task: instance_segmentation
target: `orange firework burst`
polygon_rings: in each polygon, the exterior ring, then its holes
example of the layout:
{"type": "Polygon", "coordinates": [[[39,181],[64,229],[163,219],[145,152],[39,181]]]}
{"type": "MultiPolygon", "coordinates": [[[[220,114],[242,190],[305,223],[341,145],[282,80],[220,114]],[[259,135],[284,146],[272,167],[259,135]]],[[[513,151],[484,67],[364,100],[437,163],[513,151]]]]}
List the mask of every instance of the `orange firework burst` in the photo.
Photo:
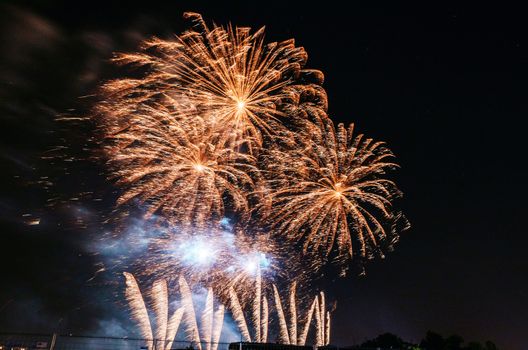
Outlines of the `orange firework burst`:
{"type": "Polygon", "coordinates": [[[118,200],[119,206],[134,199],[147,204],[147,214],[162,213],[174,222],[198,225],[221,218],[227,206],[243,217],[248,213],[248,195],[262,193],[261,185],[256,191],[255,181],[258,177],[254,156],[266,140],[270,143],[290,135],[285,125],[297,128],[314,125],[326,117],[326,95],[321,86],[323,75],[319,71],[303,69],[307,56],[303,48],[295,47],[293,40],[264,44],[264,29],[251,33],[249,28],[207,26],[199,14],[187,13],[186,17],[194,19],[197,30],[188,30],[170,42],[155,38],[143,43],[143,52],[118,55],[115,59],[117,63],[143,67],[142,77],[137,79],[127,78],[110,81],[102,89],[103,100],[95,107],[98,122],[106,143],[104,149],[112,170],[112,175],[125,190],[118,200]]]}
{"type": "Polygon", "coordinates": [[[161,106],[169,110],[173,118],[184,124],[194,124],[196,116],[202,118],[216,133],[228,135],[221,140],[240,146],[241,140],[250,153],[262,145],[264,135],[277,134],[277,130],[283,128],[279,118],[326,118],[327,101],[325,91],[319,86],[323,80],[322,72],[314,70],[302,69],[308,56],[302,47],[296,47],[293,40],[264,44],[264,28],[251,34],[250,28],[230,26],[226,29],[215,25],[210,29],[199,14],[185,13],[186,17],[194,20],[197,30],[188,30],[171,42],[155,38],[144,42],[142,53],[120,54],[115,59],[118,63],[147,67],[149,72],[141,79],[121,79],[108,83],[104,92],[114,100],[104,110],[114,117],[127,116],[146,105],[155,105],[156,110],[161,106]]]}
{"type": "Polygon", "coordinates": [[[106,124],[108,135],[113,141],[105,145],[105,150],[109,157],[109,162],[114,170],[113,176],[117,178],[117,183],[126,189],[118,200],[118,204],[123,204],[133,199],[138,199],[147,205],[147,217],[160,210],[170,220],[185,224],[202,224],[208,220],[221,218],[224,212],[224,198],[229,197],[229,203],[235,211],[247,212],[247,194],[254,188],[251,174],[256,172],[253,156],[212,142],[213,134],[204,128],[204,124],[198,123],[192,129],[188,129],[173,120],[170,114],[158,110],[147,113],[138,112],[129,116],[127,127],[123,128],[118,125],[106,124]]]}
{"type": "MultiPolygon", "coordinates": [[[[294,241],[303,240],[304,252],[322,253],[327,256],[337,245],[338,260],[345,261],[353,256],[354,241],[358,245],[361,257],[369,257],[384,244],[392,245],[397,237],[392,231],[386,229],[385,222],[392,223],[401,216],[392,210],[391,201],[400,195],[394,183],[384,177],[387,171],[398,166],[392,161],[394,154],[381,143],[360,135],[353,137],[353,123],[347,130],[342,123],[336,129],[330,121],[323,124],[322,133],[314,133],[314,140],[301,140],[305,143],[300,149],[284,151],[276,149],[269,152],[266,172],[271,189],[272,202],[268,219],[272,228],[294,241]]],[[[316,266],[320,259],[316,259],[316,266]]]]}

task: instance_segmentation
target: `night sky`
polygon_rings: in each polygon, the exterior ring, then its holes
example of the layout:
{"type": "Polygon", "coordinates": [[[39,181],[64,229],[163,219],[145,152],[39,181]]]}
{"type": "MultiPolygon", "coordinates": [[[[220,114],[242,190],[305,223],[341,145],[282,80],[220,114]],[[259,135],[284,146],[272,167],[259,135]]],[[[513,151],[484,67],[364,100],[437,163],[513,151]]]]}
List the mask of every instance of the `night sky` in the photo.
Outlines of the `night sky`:
{"type": "Polygon", "coordinates": [[[98,240],[97,212],[112,206],[111,194],[100,202],[47,205],[49,199],[92,189],[113,194],[98,165],[85,162],[69,166],[71,175],[62,174],[62,163],[49,160],[45,154],[56,154],[56,145],[70,144],[81,145],[89,130],[85,125],[73,131],[54,119],[60,115],[81,115],[89,109],[89,98],[99,83],[114,73],[108,60],[114,51],[134,51],[141,39],[154,35],[165,37],[181,32],[189,24],[182,19],[183,11],[198,11],[209,21],[266,28],[268,41],[292,38],[309,53],[308,67],[323,70],[331,117],[336,121],[356,124],[356,129],[389,144],[402,166],[395,178],[405,195],[400,204],[412,225],[386,260],[367,263],[365,276],[329,277],[323,281],[331,299],[337,300],[332,339],[336,345],[353,345],[384,332],[394,332],[406,340],[419,342],[429,328],[446,336],[456,332],[468,340],[494,340],[501,349],[525,349],[528,318],[528,270],[526,222],[525,120],[527,116],[528,48],[525,14],[520,9],[495,7],[371,7],[327,1],[312,4],[308,2],[240,3],[175,1],[168,7],[148,1],[141,8],[131,4],[113,5],[109,2],[82,4],[63,1],[20,1],[0,5],[0,293],[0,331],[44,332],[53,331],[77,334],[112,334],[103,322],[112,322],[111,312],[118,309],[115,292],[123,281],[110,283],[108,276],[94,275],[100,266],[91,245],[98,240]],[[40,225],[27,225],[34,218],[40,218],[40,225]]]}

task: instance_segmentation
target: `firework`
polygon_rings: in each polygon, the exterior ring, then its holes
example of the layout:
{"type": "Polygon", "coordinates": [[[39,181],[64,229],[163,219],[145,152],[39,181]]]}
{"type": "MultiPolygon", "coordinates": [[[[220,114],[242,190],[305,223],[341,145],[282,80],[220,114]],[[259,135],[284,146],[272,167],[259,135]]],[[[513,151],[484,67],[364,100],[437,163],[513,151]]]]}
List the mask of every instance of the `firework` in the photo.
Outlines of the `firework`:
{"type": "Polygon", "coordinates": [[[321,291],[315,299],[315,308],[316,330],[316,335],[315,346],[324,346],[329,344],[330,340],[330,311],[326,310],[325,298],[325,294],[321,291]]]}
{"type": "Polygon", "coordinates": [[[213,315],[213,296],[212,289],[209,287],[206,298],[205,307],[203,311],[201,319],[202,329],[203,330],[202,335],[202,339],[205,339],[206,343],[206,350],[211,350],[210,341],[212,337],[213,315]]]}
{"type": "MultiPolygon", "coordinates": [[[[250,327],[249,327],[244,314],[244,305],[240,303],[240,299],[235,290],[236,286],[230,288],[229,292],[230,298],[229,306],[232,313],[242,335],[245,341],[254,341],[260,343],[266,343],[268,339],[269,316],[268,303],[266,295],[266,289],[262,282],[262,278],[259,266],[255,279],[253,301],[251,307],[251,315],[253,335],[250,334],[250,327]]],[[[244,289],[243,296],[248,292],[244,289]]]]}
{"type": "Polygon", "coordinates": [[[187,334],[189,339],[196,344],[199,350],[202,350],[202,343],[205,343],[206,350],[215,350],[217,349],[223,324],[224,312],[224,306],[220,304],[215,312],[214,307],[214,296],[212,288],[208,288],[204,307],[201,318],[200,329],[198,326],[191,290],[185,278],[180,276],[179,283],[183,307],[185,308],[185,320],[187,327],[187,334]]]}
{"type": "Polygon", "coordinates": [[[383,222],[392,224],[401,216],[392,209],[391,202],[401,194],[393,182],[385,178],[386,172],[397,167],[393,160],[393,153],[384,146],[384,142],[376,142],[362,135],[354,136],[352,123],[347,131],[343,124],[338,124],[337,131],[332,122],[324,122],[320,133],[314,133],[312,139],[302,140],[295,149],[286,152],[277,148],[269,152],[266,172],[271,189],[272,204],[269,210],[268,222],[275,231],[294,241],[303,241],[303,251],[314,253],[316,265],[322,261],[321,256],[326,257],[337,247],[337,261],[344,262],[353,257],[353,244],[357,243],[360,257],[370,257],[376,250],[382,255],[380,248],[384,246],[390,247],[397,239],[397,233],[387,229],[383,222]]]}
{"type": "Polygon", "coordinates": [[[156,329],[155,338],[157,342],[156,345],[156,349],[163,349],[166,341],[168,322],[168,294],[167,285],[165,280],[158,280],[153,284],[152,289],[152,298],[154,301],[153,306],[155,314],[156,325],[156,329]]]}
{"type": "Polygon", "coordinates": [[[296,288],[297,284],[294,280],[291,287],[290,288],[290,297],[289,301],[290,311],[290,325],[289,330],[290,338],[291,342],[295,345],[297,342],[297,311],[296,292],[296,288]]]}
{"type": "Polygon", "coordinates": [[[268,328],[269,316],[268,301],[266,296],[265,295],[262,299],[262,315],[261,324],[262,328],[261,337],[261,342],[266,343],[268,339],[268,328]]]}
{"type": "Polygon", "coordinates": [[[290,344],[290,336],[288,333],[288,328],[281,301],[277,288],[274,284],[273,286],[273,290],[276,308],[279,322],[280,336],[280,340],[285,344],[290,344]]]}
{"type": "Polygon", "coordinates": [[[186,280],[181,276],[178,281],[179,281],[180,293],[181,293],[182,303],[185,309],[184,316],[185,321],[187,328],[187,337],[193,342],[197,344],[198,350],[201,350],[201,345],[199,332],[197,323],[196,319],[196,315],[192,298],[192,294],[188,284],[186,280]]]}
{"type": "Polygon", "coordinates": [[[153,338],[152,330],[148,313],[143,297],[136,280],[132,274],[125,272],[124,274],[126,282],[125,296],[127,300],[130,307],[132,316],[135,321],[139,325],[142,336],[145,339],[152,340],[153,338]]]}
{"type": "Polygon", "coordinates": [[[142,336],[147,342],[148,350],[154,347],[159,350],[170,350],[174,339],[177,333],[184,311],[183,306],[177,309],[169,319],[168,316],[168,294],[167,285],[164,280],[159,280],[154,282],[150,296],[153,302],[155,318],[155,329],[156,338],[153,338],[151,322],[143,296],[136,280],[132,274],[124,272],[126,283],[125,295],[129,304],[133,318],[139,326],[142,336]]]}
{"type": "Polygon", "coordinates": [[[320,292],[314,299],[310,307],[306,313],[304,326],[301,333],[298,335],[298,327],[299,323],[297,311],[298,311],[298,302],[296,293],[297,289],[297,283],[293,282],[290,286],[289,291],[289,318],[286,317],[286,313],[281,300],[281,296],[277,287],[273,284],[273,292],[275,303],[275,307],[279,323],[279,336],[282,343],[296,345],[305,345],[312,319],[314,311],[316,315],[315,341],[317,346],[328,345],[330,340],[329,332],[330,332],[329,323],[326,323],[327,327],[320,321],[321,317],[330,318],[330,313],[326,311],[324,299],[324,293],[320,292]]]}
{"type": "Polygon", "coordinates": [[[143,52],[117,55],[115,61],[122,64],[144,67],[146,72],[141,78],[124,78],[108,82],[102,89],[102,100],[95,108],[95,117],[104,140],[103,149],[111,169],[112,176],[124,191],[117,201],[119,206],[136,199],[147,206],[147,216],[157,212],[181,224],[199,224],[220,219],[228,206],[230,210],[244,217],[248,211],[248,193],[262,194],[266,190],[255,185],[254,180],[258,175],[253,156],[263,145],[264,141],[274,142],[281,138],[289,139],[291,135],[286,126],[301,130],[308,125],[314,125],[326,118],[327,102],[325,90],[321,88],[323,76],[320,71],[303,69],[308,56],[303,48],[296,47],[293,40],[264,44],[264,29],[251,33],[250,28],[207,26],[199,14],[188,13],[184,15],[194,20],[196,27],[169,41],[155,38],[142,43],[143,52]]]}
{"type": "Polygon", "coordinates": [[[225,209],[224,200],[228,198],[230,210],[241,213],[242,218],[248,210],[247,196],[254,188],[252,174],[256,172],[253,156],[213,143],[212,136],[197,123],[192,129],[187,129],[175,122],[171,115],[159,112],[155,118],[141,113],[132,114],[129,118],[130,125],[124,129],[108,131],[112,141],[105,145],[105,151],[110,156],[109,164],[114,171],[112,176],[116,178],[119,186],[123,187],[124,191],[117,201],[118,206],[134,200],[145,204],[147,217],[160,212],[166,219],[183,224],[203,225],[207,221],[222,219],[225,209]]]}
{"type": "Polygon", "coordinates": [[[213,323],[212,340],[212,345],[211,350],[217,350],[218,347],[221,334],[224,317],[225,308],[221,303],[218,308],[214,313],[213,323]]]}
{"type": "Polygon", "coordinates": [[[262,296],[262,286],[261,271],[260,266],[257,269],[257,274],[255,284],[255,295],[253,305],[253,322],[255,330],[255,342],[261,342],[261,318],[262,296]]]}
{"type": "Polygon", "coordinates": [[[315,310],[317,306],[317,298],[314,298],[314,299],[308,311],[304,327],[299,337],[298,344],[299,345],[305,345],[309,329],[312,319],[315,310]]]}
{"type": "Polygon", "coordinates": [[[172,348],[173,341],[175,338],[182,319],[184,311],[184,307],[179,307],[174,313],[169,320],[166,335],[167,333],[167,344],[165,348],[167,350],[171,350],[172,348]]]}
{"type": "Polygon", "coordinates": [[[214,311],[214,303],[213,299],[214,297],[212,288],[209,288],[207,294],[205,307],[202,316],[202,341],[204,341],[206,345],[206,350],[216,350],[220,337],[223,323],[224,311],[224,306],[220,305],[216,311],[214,311]]]}
{"type": "Polygon", "coordinates": [[[154,320],[153,324],[134,276],[126,273],[126,296],[143,336],[152,340],[148,347],[169,350],[182,321],[188,338],[201,350],[217,350],[225,312],[230,310],[244,341],[267,342],[270,324],[278,324],[278,337],[284,344],[305,345],[311,328],[315,324],[313,337],[318,347],[330,343],[330,315],[323,291],[308,305],[303,280],[296,279],[285,294],[280,294],[280,280],[296,275],[308,276],[308,270],[296,273],[307,265],[299,260],[302,252],[315,272],[325,262],[333,258],[343,266],[355,256],[370,258],[392,247],[397,239],[396,222],[403,217],[393,207],[393,202],[401,194],[386,174],[397,166],[392,153],[384,144],[354,133],[353,126],[335,125],[326,115],[327,101],[321,72],[304,68],[307,58],[306,52],[291,40],[265,44],[263,28],[252,33],[251,28],[208,26],[199,14],[187,13],[186,17],[194,20],[194,27],[171,40],[153,38],[142,43],[141,52],[117,55],[114,62],[139,68],[138,77],[112,80],[102,88],[103,100],[95,108],[104,154],[112,177],[122,191],[116,203],[122,208],[137,205],[144,211],[149,233],[132,242],[142,247],[140,265],[145,276],[155,277],[151,292],[154,320]],[[181,306],[169,317],[167,280],[179,286],[181,306]],[[207,290],[203,308],[198,320],[192,290],[207,290]],[[215,311],[215,298],[229,308],[219,305],[215,311]],[[268,301],[274,303],[276,314],[269,308],[268,301]]]}
{"type": "Polygon", "coordinates": [[[155,317],[155,330],[156,338],[152,337],[151,323],[144,299],[136,280],[132,274],[125,272],[126,284],[125,293],[134,319],[140,327],[143,337],[147,340],[149,349],[154,348],[160,350],[170,350],[176,335],[180,324],[183,318],[186,328],[187,338],[201,350],[203,340],[206,350],[216,350],[219,342],[223,324],[224,314],[224,306],[220,304],[214,311],[214,295],[212,289],[208,289],[199,329],[191,289],[183,276],[178,279],[182,306],[175,310],[169,319],[168,314],[168,308],[169,298],[166,280],[158,280],[154,282],[150,296],[155,317]]]}
{"type": "MultiPolygon", "coordinates": [[[[239,294],[243,307],[253,299],[255,307],[261,298],[254,294],[254,288],[257,276],[269,282],[294,271],[294,263],[298,257],[293,254],[288,255],[289,246],[280,246],[266,234],[258,233],[252,234],[240,229],[229,230],[213,228],[191,230],[184,228],[180,230],[173,227],[165,229],[158,228],[159,232],[157,236],[148,240],[148,251],[141,263],[144,275],[168,279],[175,275],[182,275],[192,285],[201,285],[207,288],[212,287],[215,294],[222,302],[227,302],[230,298],[228,291],[229,286],[234,287],[239,294]],[[292,261],[291,271],[281,271],[280,266],[287,257],[292,261]]],[[[261,317],[256,308],[252,321],[256,324],[261,317]]],[[[141,238],[139,243],[143,244],[145,240],[141,238]]]]}
{"type": "Polygon", "coordinates": [[[283,127],[278,118],[298,119],[309,115],[317,118],[326,117],[327,102],[326,94],[320,86],[324,80],[321,71],[303,69],[308,57],[303,47],[295,47],[294,39],[266,44],[264,40],[264,27],[252,34],[250,28],[230,26],[226,28],[214,25],[209,28],[199,14],[187,12],[184,16],[194,21],[194,29],[186,31],[171,41],[154,38],[143,43],[142,52],[117,55],[115,61],[121,64],[144,67],[148,67],[148,72],[142,79],[121,79],[110,82],[103,88],[108,101],[100,106],[99,111],[113,119],[127,120],[130,114],[147,106],[154,109],[149,112],[155,116],[160,108],[166,108],[175,119],[182,123],[193,124],[197,117],[205,116],[205,123],[217,132],[228,143],[241,140],[251,150],[262,145],[264,136],[276,133],[277,129],[283,127]]]}

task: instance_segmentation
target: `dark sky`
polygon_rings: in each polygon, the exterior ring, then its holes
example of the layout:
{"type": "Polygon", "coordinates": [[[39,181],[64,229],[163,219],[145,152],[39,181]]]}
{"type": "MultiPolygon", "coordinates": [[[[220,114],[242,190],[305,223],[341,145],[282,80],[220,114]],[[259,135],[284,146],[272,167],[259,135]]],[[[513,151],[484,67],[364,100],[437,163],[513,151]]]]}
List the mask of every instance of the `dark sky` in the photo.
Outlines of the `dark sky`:
{"type": "Polygon", "coordinates": [[[309,52],[308,67],[323,70],[331,117],[338,122],[354,122],[359,130],[390,145],[402,166],[396,178],[406,196],[401,204],[412,226],[386,260],[368,263],[366,275],[326,281],[328,292],[339,304],[334,316],[333,341],[339,345],[354,344],[384,332],[393,332],[410,341],[419,341],[429,328],[445,335],[458,333],[468,340],[493,340],[503,349],[519,350],[525,346],[528,315],[528,269],[526,224],[525,120],[528,115],[527,88],[528,47],[525,14],[519,8],[455,6],[410,7],[350,5],[330,1],[290,3],[282,0],[271,4],[216,2],[212,5],[187,1],[173,1],[171,7],[147,2],[142,6],[91,2],[86,5],[63,1],[21,1],[0,6],[0,116],[2,123],[0,134],[0,330],[59,331],[88,334],[96,331],[95,321],[113,308],[113,285],[89,281],[98,266],[87,245],[97,237],[91,229],[79,229],[72,221],[72,211],[95,210],[93,204],[45,209],[50,193],[85,189],[104,182],[97,168],[83,165],[80,170],[88,181],[80,183],[64,176],[41,156],[73,134],[65,133],[52,119],[58,114],[82,111],[86,107],[81,96],[88,95],[109,72],[107,60],[113,51],[133,50],[143,37],[181,32],[186,26],[180,15],[189,10],[202,13],[207,20],[256,27],[266,25],[268,40],[294,39],[309,52]],[[44,176],[61,181],[46,192],[44,176]],[[38,227],[24,224],[34,216],[42,219],[38,227]]]}

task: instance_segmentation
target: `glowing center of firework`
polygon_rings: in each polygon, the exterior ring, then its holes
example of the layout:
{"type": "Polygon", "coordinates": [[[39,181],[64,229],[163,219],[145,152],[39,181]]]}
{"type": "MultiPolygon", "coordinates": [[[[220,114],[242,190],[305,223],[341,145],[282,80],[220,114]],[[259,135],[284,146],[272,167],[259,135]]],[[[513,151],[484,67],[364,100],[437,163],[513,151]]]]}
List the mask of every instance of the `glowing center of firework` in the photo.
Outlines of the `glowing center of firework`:
{"type": "Polygon", "coordinates": [[[202,239],[194,239],[182,245],[179,250],[183,253],[182,260],[190,265],[198,265],[202,266],[206,265],[210,265],[216,261],[217,253],[212,244],[209,243],[202,239]]]}
{"type": "Polygon", "coordinates": [[[245,101],[239,100],[237,103],[237,108],[238,112],[240,112],[244,111],[246,107],[246,103],[245,101]]]}
{"type": "Polygon", "coordinates": [[[199,172],[203,172],[205,170],[205,166],[204,166],[201,164],[196,164],[193,166],[195,170],[199,172]]]}
{"type": "Polygon", "coordinates": [[[342,194],[344,190],[342,187],[342,183],[340,182],[339,182],[335,184],[334,196],[338,199],[342,197],[342,194]]]}

